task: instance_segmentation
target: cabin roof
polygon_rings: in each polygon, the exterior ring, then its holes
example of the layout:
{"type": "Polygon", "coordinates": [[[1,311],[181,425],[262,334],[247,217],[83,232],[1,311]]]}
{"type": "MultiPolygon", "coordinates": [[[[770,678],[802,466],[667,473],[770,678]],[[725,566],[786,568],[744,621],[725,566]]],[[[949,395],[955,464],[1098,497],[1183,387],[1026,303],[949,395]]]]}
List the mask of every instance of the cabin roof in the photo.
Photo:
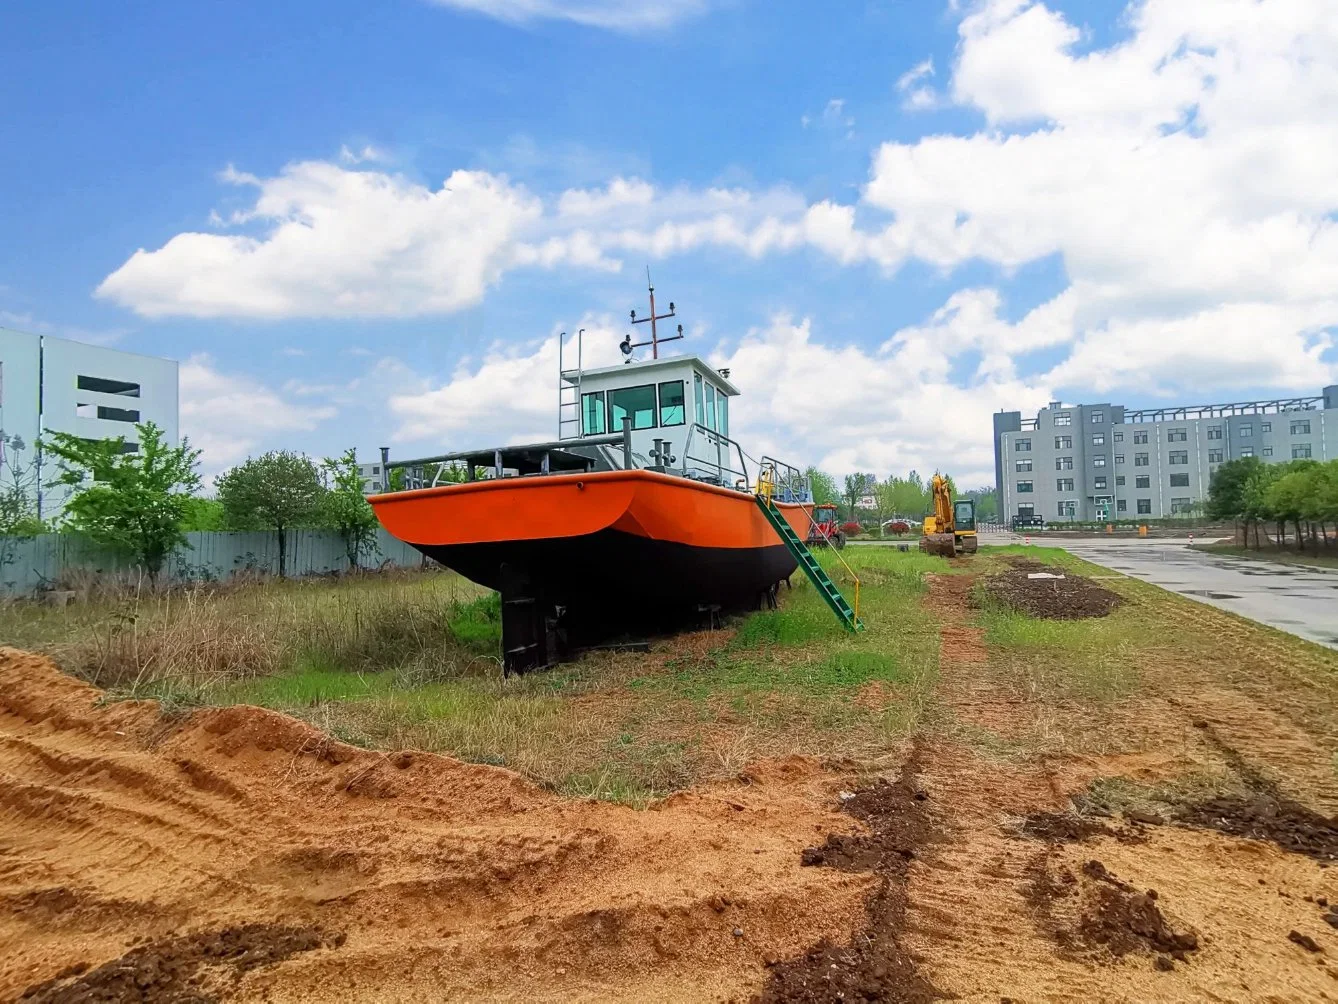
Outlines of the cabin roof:
{"type": "MultiPolygon", "coordinates": [[[[644,371],[655,371],[680,367],[685,363],[700,371],[728,396],[739,396],[741,392],[726,378],[702,358],[694,355],[682,355],[581,370],[581,379],[626,374],[629,378],[644,371]]],[[[577,371],[573,369],[562,372],[562,379],[571,384],[575,384],[577,371]]]]}

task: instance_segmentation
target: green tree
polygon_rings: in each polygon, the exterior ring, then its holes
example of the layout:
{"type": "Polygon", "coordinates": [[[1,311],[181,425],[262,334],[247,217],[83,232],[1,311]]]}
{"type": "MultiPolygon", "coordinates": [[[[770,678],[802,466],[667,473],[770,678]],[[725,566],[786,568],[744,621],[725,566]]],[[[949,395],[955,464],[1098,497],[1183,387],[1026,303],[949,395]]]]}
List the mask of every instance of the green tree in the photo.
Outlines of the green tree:
{"type": "Polygon", "coordinates": [[[968,490],[964,496],[973,499],[975,503],[977,521],[993,522],[998,519],[998,502],[996,490],[988,485],[976,489],[968,490]]]}
{"type": "Polygon", "coordinates": [[[814,466],[810,466],[804,473],[812,489],[815,504],[830,504],[840,501],[840,492],[834,477],[814,466]]]}
{"type": "Polygon", "coordinates": [[[33,465],[22,462],[26,445],[19,435],[7,436],[0,431],[0,572],[16,560],[18,546],[24,540],[45,532],[47,528],[38,516],[37,500],[38,478],[33,465]]]}
{"type": "Polygon", "coordinates": [[[197,469],[199,454],[184,437],[178,447],[164,442],[163,430],[151,422],[136,425],[139,441],[138,450],[130,452],[124,437],[92,441],[64,432],[51,433],[42,448],[58,460],[58,474],[47,487],[65,486],[73,492],[64,509],[64,523],[98,543],[128,556],[155,581],[168,556],[186,543],[181,527],[193,491],[201,486],[197,469]]]}
{"type": "Polygon", "coordinates": [[[217,499],[205,498],[196,496],[184,500],[183,515],[181,529],[186,532],[211,531],[224,530],[226,523],[225,516],[222,505],[217,499]]]}
{"type": "Polygon", "coordinates": [[[855,521],[857,517],[858,504],[861,498],[871,493],[874,486],[877,482],[875,475],[857,472],[845,475],[844,480],[843,499],[848,507],[850,520],[855,521]]]}
{"type": "Polygon", "coordinates": [[[286,534],[290,530],[319,522],[324,492],[316,465],[305,455],[286,450],[272,451],[232,468],[218,479],[218,498],[223,507],[227,524],[232,529],[269,529],[277,533],[279,556],[279,576],[286,576],[286,534]]]}
{"type": "Polygon", "coordinates": [[[340,534],[345,546],[351,570],[358,567],[360,554],[377,549],[376,538],[378,521],[371,506],[365,498],[355,450],[350,448],[336,458],[325,458],[322,465],[327,490],[322,497],[322,523],[340,534]]]}
{"type": "Polygon", "coordinates": [[[1221,464],[1211,478],[1205,509],[1209,518],[1243,523],[1244,537],[1247,547],[1252,519],[1247,499],[1247,488],[1263,466],[1263,461],[1257,457],[1252,456],[1233,459],[1221,464]]]}

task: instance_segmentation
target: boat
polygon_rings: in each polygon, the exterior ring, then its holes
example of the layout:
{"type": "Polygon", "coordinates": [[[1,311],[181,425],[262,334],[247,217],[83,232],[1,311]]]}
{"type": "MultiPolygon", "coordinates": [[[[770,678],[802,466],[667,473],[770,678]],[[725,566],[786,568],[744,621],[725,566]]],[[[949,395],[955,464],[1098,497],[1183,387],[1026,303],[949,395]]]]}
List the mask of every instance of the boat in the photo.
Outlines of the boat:
{"type": "Polygon", "coordinates": [[[566,369],[560,347],[557,438],[546,442],[500,446],[394,461],[382,448],[382,484],[400,484],[368,498],[386,531],[464,577],[501,594],[502,662],[508,674],[548,666],[576,650],[613,638],[715,622],[724,613],[775,605],[777,590],[797,569],[796,549],[786,538],[806,539],[811,525],[812,490],[803,471],[769,456],[752,459],[730,435],[731,401],[741,396],[727,369],[715,369],[697,355],[661,356],[660,346],[684,336],[659,337],[656,322],[675,316],[673,303],[668,314],[656,315],[652,285],[650,314],[651,336],[648,342],[622,341],[623,364],[583,369],[581,331],[574,341],[577,365],[566,369]],[[635,358],[636,350],[649,346],[649,358],[635,358]]]}

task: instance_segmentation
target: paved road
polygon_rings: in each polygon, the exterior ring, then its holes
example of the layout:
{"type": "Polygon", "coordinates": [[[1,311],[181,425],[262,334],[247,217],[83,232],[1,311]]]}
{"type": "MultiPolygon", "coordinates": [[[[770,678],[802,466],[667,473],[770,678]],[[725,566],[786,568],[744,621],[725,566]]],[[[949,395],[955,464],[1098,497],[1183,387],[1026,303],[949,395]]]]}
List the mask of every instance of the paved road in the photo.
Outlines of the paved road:
{"type": "Polygon", "coordinates": [[[1332,648],[1338,648],[1338,570],[1299,567],[1260,560],[1225,557],[1192,550],[1177,540],[1125,540],[1045,540],[1046,545],[1059,546],[1087,560],[1280,629],[1332,648]]]}

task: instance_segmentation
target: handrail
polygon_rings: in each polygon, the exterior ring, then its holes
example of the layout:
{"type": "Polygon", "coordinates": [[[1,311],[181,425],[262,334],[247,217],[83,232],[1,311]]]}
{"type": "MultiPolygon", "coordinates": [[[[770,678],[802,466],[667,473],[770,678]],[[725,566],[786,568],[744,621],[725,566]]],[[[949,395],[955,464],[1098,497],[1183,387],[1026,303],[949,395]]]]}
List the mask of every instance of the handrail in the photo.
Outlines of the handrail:
{"type": "Polygon", "coordinates": [[[805,473],[789,464],[780,461],[772,457],[764,455],[759,462],[760,466],[770,465],[776,478],[776,484],[782,487],[784,495],[779,501],[788,502],[812,502],[812,490],[805,473]]]}
{"type": "MultiPolygon", "coordinates": [[[[760,468],[756,492],[769,502],[772,500],[776,484],[774,462],[771,458],[763,458],[767,463],[760,468]]],[[[854,600],[852,607],[856,621],[859,621],[860,588],[861,584],[859,577],[844,559],[836,548],[830,548],[854,581],[854,600]]],[[[813,518],[811,506],[801,506],[802,510],[812,526],[816,528],[818,524],[813,518]]]]}
{"type": "Polygon", "coordinates": [[[690,462],[698,469],[708,471],[714,468],[718,484],[724,485],[726,472],[746,486],[749,482],[746,460],[742,448],[738,443],[722,433],[697,423],[692,423],[683,449],[680,469],[686,477],[690,462]],[[694,457],[691,452],[694,440],[699,430],[709,446],[715,446],[715,460],[701,457],[694,457]],[[722,456],[722,447],[728,455],[730,446],[737,453],[740,466],[737,470],[731,466],[733,459],[722,456]]]}

